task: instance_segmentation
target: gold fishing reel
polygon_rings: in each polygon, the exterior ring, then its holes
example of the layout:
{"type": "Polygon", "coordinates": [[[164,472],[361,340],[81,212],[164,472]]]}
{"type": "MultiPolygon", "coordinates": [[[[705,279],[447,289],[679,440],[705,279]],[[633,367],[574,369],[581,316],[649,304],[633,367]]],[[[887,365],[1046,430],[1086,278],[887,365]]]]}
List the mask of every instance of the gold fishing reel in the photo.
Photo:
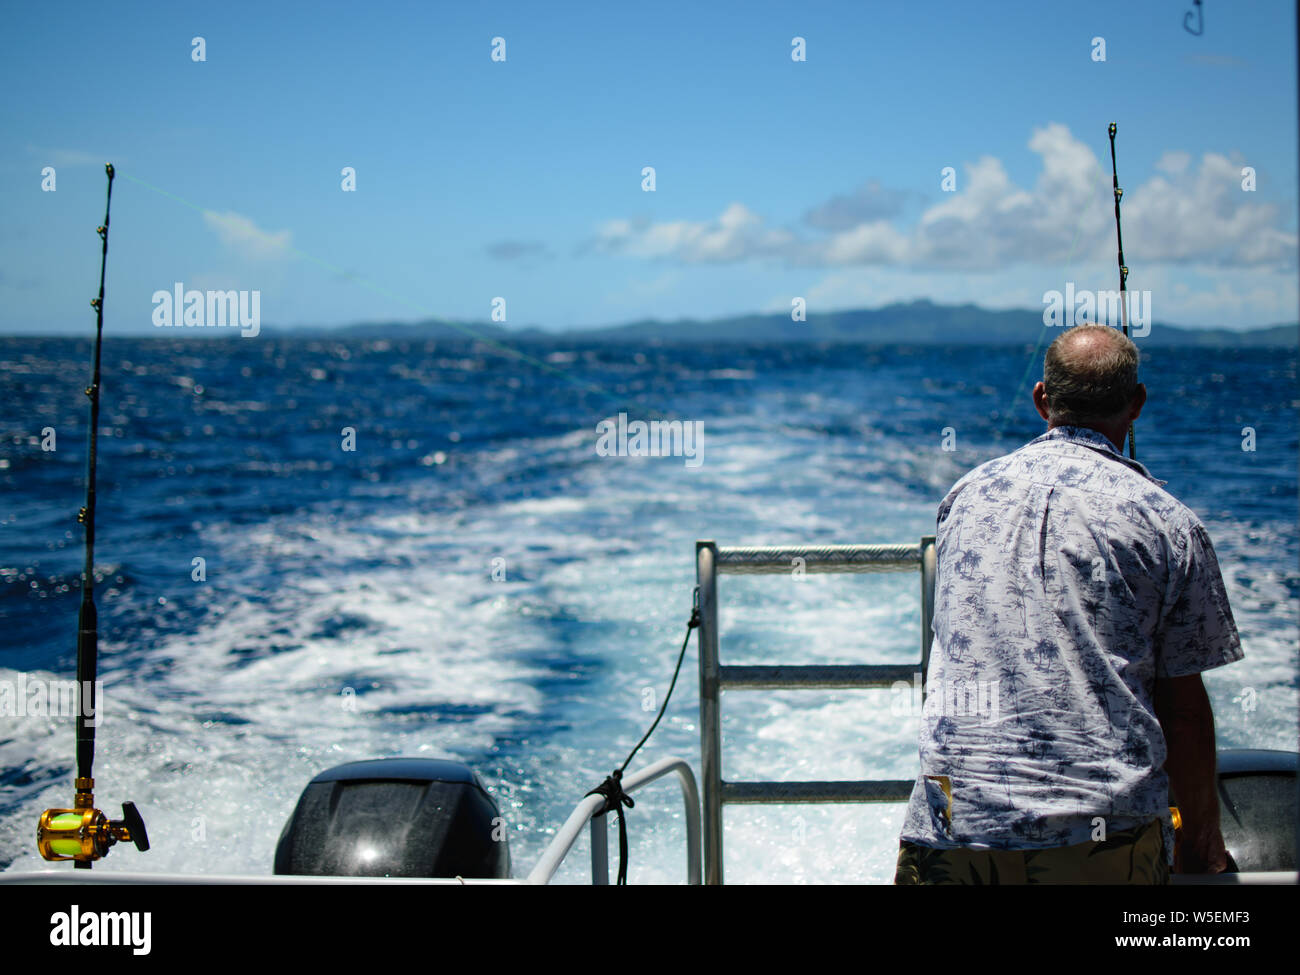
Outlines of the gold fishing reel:
{"type": "Polygon", "coordinates": [[[142,852],[149,850],[149,841],[143,820],[133,802],[123,802],[123,819],[111,821],[106,814],[94,807],[92,778],[77,778],[73,809],[47,809],[41,815],[37,829],[37,846],[42,858],[49,861],[72,860],[87,863],[103,858],[117,842],[132,842],[142,852]]]}

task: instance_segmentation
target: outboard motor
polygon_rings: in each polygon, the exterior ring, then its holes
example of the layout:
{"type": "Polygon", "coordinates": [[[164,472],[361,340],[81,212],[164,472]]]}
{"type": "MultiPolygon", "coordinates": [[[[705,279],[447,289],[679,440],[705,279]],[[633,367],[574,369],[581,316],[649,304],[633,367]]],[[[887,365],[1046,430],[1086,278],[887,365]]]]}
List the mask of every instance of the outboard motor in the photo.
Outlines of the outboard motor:
{"type": "Polygon", "coordinates": [[[277,844],[274,874],[340,876],[449,877],[504,879],[510,876],[510,858],[503,820],[478,776],[468,767],[457,762],[417,758],[395,758],[347,763],[322,772],[307,785],[277,844]]]}
{"type": "Polygon", "coordinates": [[[1221,830],[1225,845],[1239,872],[1274,871],[1295,871],[1297,866],[1297,754],[1293,752],[1253,749],[1232,749],[1218,752],[1218,765],[1221,830]]]}

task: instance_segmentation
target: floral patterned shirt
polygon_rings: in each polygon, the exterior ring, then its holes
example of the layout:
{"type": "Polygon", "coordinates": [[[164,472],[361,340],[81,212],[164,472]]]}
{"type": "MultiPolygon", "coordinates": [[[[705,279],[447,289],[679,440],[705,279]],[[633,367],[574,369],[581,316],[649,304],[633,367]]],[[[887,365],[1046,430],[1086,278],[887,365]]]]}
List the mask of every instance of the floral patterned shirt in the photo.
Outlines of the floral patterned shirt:
{"type": "Polygon", "coordinates": [[[939,507],[933,640],[920,738],[921,771],[911,796],[901,838],[923,846],[1035,849],[1079,844],[1160,818],[1165,825],[1166,854],[1172,851],[1165,739],[1153,709],[1154,679],[1190,675],[1238,660],[1243,654],[1213,547],[1201,522],[1138,463],[1122,456],[1101,432],[1062,425],[1012,453],[981,465],[957,482],[939,507]]]}

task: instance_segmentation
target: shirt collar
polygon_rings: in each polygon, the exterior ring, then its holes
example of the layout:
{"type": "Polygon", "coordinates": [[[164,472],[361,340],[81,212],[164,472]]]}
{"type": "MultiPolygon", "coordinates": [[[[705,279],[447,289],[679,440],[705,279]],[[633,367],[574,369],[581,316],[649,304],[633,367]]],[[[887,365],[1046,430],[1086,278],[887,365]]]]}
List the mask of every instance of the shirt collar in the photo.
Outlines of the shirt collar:
{"type": "Polygon", "coordinates": [[[1047,442],[1066,442],[1088,447],[1104,454],[1130,467],[1158,486],[1163,486],[1168,482],[1155,478],[1141,462],[1125,457],[1103,433],[1089,428],[1064,425],[1051,428],[1029,444],[1031,445],[1047,442]]]}

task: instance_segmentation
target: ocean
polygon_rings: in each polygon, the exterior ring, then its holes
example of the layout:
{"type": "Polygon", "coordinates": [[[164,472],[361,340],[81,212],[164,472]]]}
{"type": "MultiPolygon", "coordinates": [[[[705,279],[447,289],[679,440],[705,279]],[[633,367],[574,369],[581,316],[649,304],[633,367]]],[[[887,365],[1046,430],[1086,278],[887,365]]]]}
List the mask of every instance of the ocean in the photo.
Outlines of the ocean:
{"type": "MultiPolygon", "coordinates": [[[[690,611],[696,539],[732,544],[912,542],[933,531],[936,504],[964,471],[1043,432],[1028,395],[1041,370],[1041,347],[529,344],[524,359],[478,343],[260,337],[105,338],[96,564],[103,694],[95,771],[100,808],[136,801],[154,844],[146,855],[119,846],[96,870],[270,874],[276,840],[302,789],[317,771],[350,760],[401,755],[453,758],[475,768],[502,808],[517,876],[527,872],[575,804],[625,758],[662,703],[690,611]],[[675,419],[696,424],[698,458],[602,455],[597,424],[622,412],[631,420],[675,419]]],[[[1138,457],[1205,521],[1222,566],[1247,657],[1206,676],[1221,746],[1295,749],[1300,546],[1297,536],[1297,348],[1272,350],[1155,348],[1143,354],[1150,401],[1137,425],[1138,457]]],[[[0,341],[0,682],[73,679],[80,584],[89,340],[4,337],[0,341]]],[[[919,659],[919,580],[913,575],[722,578],[721,655],[724,663],[904,662],[919,659]]],[[[889,691],[729,692],[722,698],[725,779],[911,778],[916,772],[916,717],[898,715],[889,691]]],[[[886,882],[892,877],[902,805],[727,807],[724,814],[727,882],[886,882]]],[[[0,714],[0,870],[43,869],[32,838],[40,810],[72,801],[74,723],[67,716],[0,714]]],[[[685,864],[681,794],[670,778],[639,792],[629,816],[630,882],[681,883],[685,864]]],[[[697,661],[693,639],[665,718],[632,767],[672,754],[700,769],[697,661]]],[[[589,881],[585,838],[556,882],[589,881]]]]}

